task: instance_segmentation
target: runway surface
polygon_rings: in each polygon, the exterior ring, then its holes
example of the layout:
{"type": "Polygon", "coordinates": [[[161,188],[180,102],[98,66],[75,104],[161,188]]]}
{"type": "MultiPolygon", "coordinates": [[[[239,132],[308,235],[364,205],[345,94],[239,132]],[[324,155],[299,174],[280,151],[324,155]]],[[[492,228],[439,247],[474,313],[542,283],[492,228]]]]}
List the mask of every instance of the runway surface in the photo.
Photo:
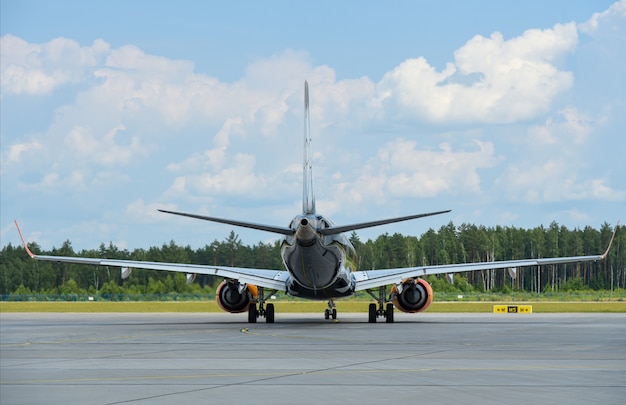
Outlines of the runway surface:
{"type": "Polygon", "coordinates": [[[247,314],[58,314],[0,313],[0,403],[4,405],[31,404],[367,404],[397,403],[435,404],[626,404],[626,314],[396,314],[396,324],[367,324],[367,314],[340,314],[337,321],[324,321],[322,314],[281,314],[277,305],[276,324],[247,324],[247,314]]]}

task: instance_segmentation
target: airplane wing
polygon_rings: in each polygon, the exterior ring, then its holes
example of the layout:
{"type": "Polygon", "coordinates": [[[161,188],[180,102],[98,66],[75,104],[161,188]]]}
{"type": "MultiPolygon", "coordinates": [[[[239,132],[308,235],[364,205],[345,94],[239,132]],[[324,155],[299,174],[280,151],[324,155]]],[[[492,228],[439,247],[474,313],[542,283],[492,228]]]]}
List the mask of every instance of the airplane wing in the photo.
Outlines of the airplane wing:
{"type": "Polygon", "coordinates": [[[238,279],[240,282],[280,291],[285,291],[288,272],[284,270],[275,270],[231,267],[177,263],[153,262],[129,260],[107,259],[78,257],[56,256],[36,255],[32,253],[23,237],[17,221],[16,222],[17,229],[27,254],[32,258],[36,260],[80,264],[121,267],[122,271],[133,268],[170,271],[191,274],[199,274],[212,275],[225,278],[238,279]]]}
{"type": "Polygon", "coordinates": [[[362,271],[353,272],[356,282],[356,291],[365,290],[392,284],[400,284],[405,279],[422,277],[433,274],[449,274],[479,270],[498,269],[515,269],[519,267],[536,266],[552,264],[557,264],[591,262],[603,260],[606,258],[609,252],[619,224],[616,226],[609,244],[605,252],[600,255],[548,258],[531,259],[455,264],[444,265],[424,266],[378,270],[362,271]]]}

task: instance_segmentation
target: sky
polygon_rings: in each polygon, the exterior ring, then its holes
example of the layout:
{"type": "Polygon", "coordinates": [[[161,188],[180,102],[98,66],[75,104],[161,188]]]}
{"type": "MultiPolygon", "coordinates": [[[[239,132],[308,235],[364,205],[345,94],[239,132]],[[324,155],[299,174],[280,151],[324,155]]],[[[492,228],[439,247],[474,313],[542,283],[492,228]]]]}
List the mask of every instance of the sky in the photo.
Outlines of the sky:
{"type": "Polygon", "coordinates": [[[0,4],[0,246],[21,243],[12,220],[18,220],[26,238],[48,250],[69,240],[75,250],[98,248],[103,243],[131,250],[174,242],[196,248],[225,239],[233,229],[245,245],[277,240],[273,234],[162,214],[157,208],[284,226],[302,211],[303,81],[309,81],[316,210],[339,225],[448,209],[450,214],[358,231],[362,240],[396,232],[417,236],[450,223],[531,228],[557,223],[570,228],[611,224],[626,217],[626,1],[553,0],[548,2],[508,1],[250,1],[57,1],[3,0],[0,4]]]}

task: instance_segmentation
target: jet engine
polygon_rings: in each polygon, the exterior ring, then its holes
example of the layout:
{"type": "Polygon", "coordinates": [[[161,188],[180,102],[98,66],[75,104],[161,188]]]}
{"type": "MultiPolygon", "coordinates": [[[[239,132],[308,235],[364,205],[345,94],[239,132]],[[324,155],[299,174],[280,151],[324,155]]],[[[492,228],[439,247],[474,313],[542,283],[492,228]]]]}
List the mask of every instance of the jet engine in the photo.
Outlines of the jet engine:
{"type": "Polygon", "coordinates": [[[420,312],[426,310],[432,302],[433,292],[429,283],[422,279],[409,279],[403,280],[401,284],[393,287],[392,294],[394,297],[394,306],[404,312],[411,313],[420,312]]]}
{"type": "Polygon", "coordinates": [[[242,284],[237,280],[225,280],[220,283],[216,291],[216,299],[219,306],[225,311],[232,313],[239,313],[247,311],[250,304],[255,304],[258,297],[258,289],[255,285],[247,284],[242,284]]]}

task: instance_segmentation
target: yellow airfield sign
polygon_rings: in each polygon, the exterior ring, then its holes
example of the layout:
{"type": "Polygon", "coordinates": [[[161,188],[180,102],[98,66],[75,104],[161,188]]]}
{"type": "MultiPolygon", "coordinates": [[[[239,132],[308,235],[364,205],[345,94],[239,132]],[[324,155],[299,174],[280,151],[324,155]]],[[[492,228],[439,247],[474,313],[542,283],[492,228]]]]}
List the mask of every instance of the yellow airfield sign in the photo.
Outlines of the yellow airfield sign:
{"type": "Polygon", "coordinates": [[[505,313],[521,313],[528,314],[532,313],[532,305],[493,305],[493,312],[502,314],[505,313]]]}

